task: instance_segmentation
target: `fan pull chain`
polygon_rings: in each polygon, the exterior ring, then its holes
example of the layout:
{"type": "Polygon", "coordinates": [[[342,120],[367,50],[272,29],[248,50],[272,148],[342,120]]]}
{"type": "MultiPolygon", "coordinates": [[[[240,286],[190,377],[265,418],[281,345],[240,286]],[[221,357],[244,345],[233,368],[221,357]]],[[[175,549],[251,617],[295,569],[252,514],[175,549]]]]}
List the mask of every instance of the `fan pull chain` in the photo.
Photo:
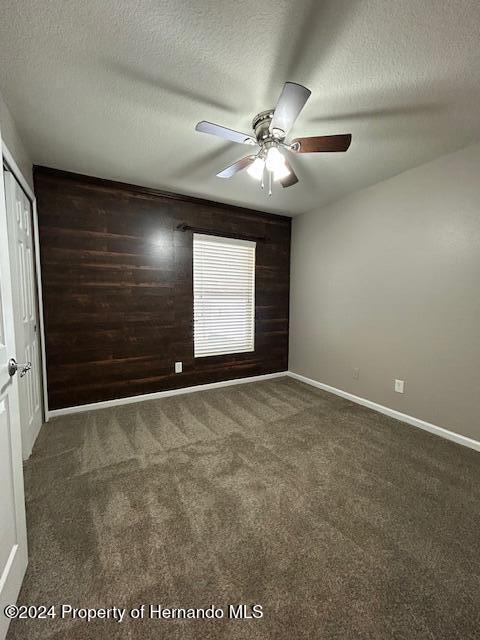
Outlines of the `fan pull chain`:
{"type": "Polygon", "coordinates": [[[271,196],[272,194],[272,172],[270,171],[268,171],[269,179],[269,190],[268,195],[271,196]]]}

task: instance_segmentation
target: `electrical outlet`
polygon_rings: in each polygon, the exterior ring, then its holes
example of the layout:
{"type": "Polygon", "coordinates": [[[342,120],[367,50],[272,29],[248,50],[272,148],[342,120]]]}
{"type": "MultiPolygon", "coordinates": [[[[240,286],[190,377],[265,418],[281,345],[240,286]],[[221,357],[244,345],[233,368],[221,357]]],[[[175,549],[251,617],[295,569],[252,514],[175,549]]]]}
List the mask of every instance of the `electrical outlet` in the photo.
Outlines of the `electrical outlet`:
{"type": "Polygon", "coordinates": [[[183,365],[182,362],[175,362],[175,373],[177,374],[182,373],[183,369],[183,365]]]}
{"type": "Polygon", "coordinates": [[[395,379],[394,388],[395,392],[404,394],[405,381],[403,380],[395,379]]]}
{"type": "Polygon", "coordinates": [[[359,379],[359,368],[353,368],[353,370],[352,375],[353,379],[359,379]]]}

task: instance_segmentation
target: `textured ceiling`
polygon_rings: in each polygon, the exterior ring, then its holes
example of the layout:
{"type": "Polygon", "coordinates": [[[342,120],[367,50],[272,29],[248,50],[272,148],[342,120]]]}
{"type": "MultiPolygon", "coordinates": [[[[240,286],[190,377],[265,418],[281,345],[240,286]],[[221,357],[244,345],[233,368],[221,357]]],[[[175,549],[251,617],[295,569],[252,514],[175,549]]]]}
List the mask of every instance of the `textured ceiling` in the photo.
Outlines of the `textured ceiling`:
{"type": "Polygon", "coordinates": [[[35,163],[281,213],[298,214],[480,139],[480,2],[476,0],[325,0],[216,0],[48,0],[2,0],[0,8],[0,87],[35,163]],[[215,177],[215,173],[248,152],[248,148],[193,131],[197,120],[205,119],[248,132],[254,114],[274,105],[285,80],[300,82],[312,90],[311,98],[292,131],[293,136],[351,132],[354,138],[347,154],[322,154],[292,158],[301,182],[287,190],[278,187],[270,199],[245,172],[225,181],[215,177]]]}

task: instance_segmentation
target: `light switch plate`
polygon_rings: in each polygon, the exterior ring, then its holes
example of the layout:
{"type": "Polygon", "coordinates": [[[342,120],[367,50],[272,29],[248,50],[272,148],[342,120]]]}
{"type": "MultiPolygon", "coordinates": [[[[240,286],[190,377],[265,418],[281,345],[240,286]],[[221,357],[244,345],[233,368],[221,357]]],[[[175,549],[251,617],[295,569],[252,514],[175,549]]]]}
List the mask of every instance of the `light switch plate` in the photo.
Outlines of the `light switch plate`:
{"type": "Polygon", "coordinates": [[[395,379],[394,390],[398,393],[402,393],[403,395],[404,391],[405,381],[403,380],[395,379]]]}
{"type": "Polygon", "coordinates": [[[182,362],[175,362],[175,374],[182,373],[183,369],[183,365],[182,362]]]}

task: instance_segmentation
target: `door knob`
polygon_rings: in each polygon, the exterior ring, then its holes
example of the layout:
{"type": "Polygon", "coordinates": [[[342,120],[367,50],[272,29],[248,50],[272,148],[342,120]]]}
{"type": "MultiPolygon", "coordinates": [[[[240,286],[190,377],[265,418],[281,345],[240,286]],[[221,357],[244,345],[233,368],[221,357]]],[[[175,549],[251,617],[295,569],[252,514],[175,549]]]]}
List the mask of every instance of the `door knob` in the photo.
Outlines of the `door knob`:
{"type": "Polygon", "coordinates": [[[20,369],[20,377],[23,377],[32,367],[31,361],[24,364],[18,364],[15,358],[11,358],[8,363],[8,372],[11,377],[20,369]]]}

